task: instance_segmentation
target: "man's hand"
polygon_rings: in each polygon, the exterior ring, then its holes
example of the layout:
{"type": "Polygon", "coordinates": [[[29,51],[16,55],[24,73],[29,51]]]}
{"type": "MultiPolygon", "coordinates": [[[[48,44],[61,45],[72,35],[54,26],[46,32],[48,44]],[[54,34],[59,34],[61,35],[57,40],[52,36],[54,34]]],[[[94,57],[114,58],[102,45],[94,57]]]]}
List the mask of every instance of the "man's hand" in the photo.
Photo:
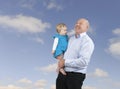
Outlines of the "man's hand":
{"type": "Polygon", "coordinates": [[[60,68],[63,68],[65,63],[65,61],[66,60],[63,59],[59,60],[58,65],[60,68]]]}

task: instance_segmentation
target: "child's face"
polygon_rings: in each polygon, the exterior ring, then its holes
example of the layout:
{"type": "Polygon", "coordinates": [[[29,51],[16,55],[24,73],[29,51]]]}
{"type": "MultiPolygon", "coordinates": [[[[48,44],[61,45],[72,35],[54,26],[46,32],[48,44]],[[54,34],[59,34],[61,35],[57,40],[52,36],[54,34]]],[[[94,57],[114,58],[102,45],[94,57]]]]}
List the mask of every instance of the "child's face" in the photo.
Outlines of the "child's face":
{"type": "Polygon", "coordinates": [[[62,35],[66,35],[67,33],[67,27],[62,27],[60,33],[62,35]]]}

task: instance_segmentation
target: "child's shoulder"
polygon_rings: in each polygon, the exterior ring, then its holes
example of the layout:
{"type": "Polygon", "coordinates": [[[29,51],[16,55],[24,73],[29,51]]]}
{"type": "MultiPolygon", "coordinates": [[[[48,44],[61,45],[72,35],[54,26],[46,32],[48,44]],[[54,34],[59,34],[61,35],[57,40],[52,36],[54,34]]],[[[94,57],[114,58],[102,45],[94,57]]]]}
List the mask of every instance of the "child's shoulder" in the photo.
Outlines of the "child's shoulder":
{"type": "Polygon", "coordinates": [[[56,34],[52,37],[54,38],[58,38],[60,39],[64,38],[68,38],[68,35],[64,35],[56,34]]]}
{"type": "Polygon", "coordinates": [[[55,34],[54,36],[53,34],[53,38],[60,38],[60,35],[59,34],[55,34]]]}

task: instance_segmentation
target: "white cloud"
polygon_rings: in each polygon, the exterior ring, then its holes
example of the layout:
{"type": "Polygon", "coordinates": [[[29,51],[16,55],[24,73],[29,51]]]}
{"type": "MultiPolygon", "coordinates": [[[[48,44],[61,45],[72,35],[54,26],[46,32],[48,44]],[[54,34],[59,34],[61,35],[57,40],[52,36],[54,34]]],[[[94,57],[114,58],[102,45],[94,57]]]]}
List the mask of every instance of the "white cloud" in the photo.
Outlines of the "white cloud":
{"type": "Polygon", "coordinates": [[[4,27],[10,27],[19,32],[24,33],[26,32],[31,33],[35,33],[46,32],[44,31],[48,28],[50,28],[50,24],[46,22],[44,22],[40,19],[35,18],[35,17],[30,16],[18,15],[14,16],[10,16],[4,15],[6,16],[0,15],[0,25],[4,27]]]}
{"type": "Polygon", "coordinates": [[[0,86],[0,89],[25,89],[22,87],[20,87],[12,85],[7,85],[9,86],[0,86]]]}
{"type": "Polygon", "coordinates": [[[105,71],[101,69],[97,68],[94,73],[95,76],[100,77],[108,77],[108,73],[105,71]]]}
{"type": "MultiPolygon", "coordinates": [[[[116,81],[113,79],[111,77],[107,79],[103,79],[101,81],[103,84],[109,85],[109,86],[106,86],[106,88],[105,89],[113,89],[113,86],[115,89],[120,89],[120,81],[116,81]]],[[[104,86],[105,87],[105,86],[104,86]]]]}
{"type": "Polygon", "coordinates": [[[12,84],[10,85],[4,86],[0,86],[0,89],[38,89],[36,87],[28,86],[24,87],[19,85],[20,86],[17,86],[12,84]]]}
{"type": "Polygon", "coordinates": [[[38,43],[44,44],[44,43],[43,39],[42,39],[38,37],[36,38],[32,39],[38,43]]]}
{"type": "Polygon", "coordinates": [[[38,0],[21,0],[17,3],[19,3],[21,7],[29,9],[33,9],[36,4],[38,0]]]}
{"type": "Polygon", "coordinates": [[[118,28],[112,31],[114,34],[115,34],[120,36],[120,28],[118,28]]]}
{"type": "Polygon", "coordinates": [[[101,69],[97,68],[96,68],[94,72],[89,74],[88,75],[88,76],[99,77],[108,77],[109,76],[107,72],[101,69]]]}
{"type": "Polygon", "coordinates": [[[108,49],[111,54],[115,56],[120,56],[120,40],[119,42],[111,43],[110,44],[108,49]]]}
{"type": "Polygon", "coordinates": [[[116,57],[120,57],[120,28],[118,28],[112,31],[114,35],[115,34],[117,37],[109,39],[109,47],[107,48],[107,52],[111,54],[112,56],[116,57]]]}
{"type": "Polygon", "coordinates": [[[50,89],[56,89],[55,83],[53,86],[52,84],[50,89]]]}
{"type": "Polygon", "coordinates": [[[29,84],[33,83],[32,82],[32,81],[26,78],[24,78],[17,81],[20,83],[29,84]]]}
{"type": "Polygon", "coordinates": [[[40,71],[49,72],[55,72],[56,68],[57,68],[57,64],[56,63],[54,64],[49,64],[48,66],[37,68],[36,69],[40,71]]]}
{"type": "Polygon", "coordinates": [[[63,7],[55,2],[55,0],[50,0],[48,3],[44,2],[44,4],[48,10],[53,9],[59,10],[58,11],[63,9],[63,7]]]}
{"type": "Polygon", "coordinates": [[[44,89],[45,85],[46,87],[47,81],[45,80],[40,80],[36,81],[35,85],[34,83],[35,87],[37,87],[39,89],[44,89]]]}
{"type": "Polygon", "coordinates": [[[99,88],[88,86],[84,86],[83,89],[97,89],[99,88]]]}
{"type": "Polygon", "coordinates": [[[27,3],[20,5],[25,8],[32,9],[34,5],[32,4],[25,4],[27,3]]]}
{"type": "MultiPolygon", "coordinates": [[[[13,84],[9,84],[5,86],[0,85],[0,89],[45,89],[46,86],[47,84],[47,81],[45,79],[41,79],[34,82],[28,79],[26,79],[26,78],[20,79],[19,81],[14,81],[14,83],[13,84]],[[21,84],[27,84],[27,85],[21,85],[21,84]],[[15,84],[14,84],[15,83],[15,84]]],[[[52,87],[52,86],[51,87],[52,87]]]]}

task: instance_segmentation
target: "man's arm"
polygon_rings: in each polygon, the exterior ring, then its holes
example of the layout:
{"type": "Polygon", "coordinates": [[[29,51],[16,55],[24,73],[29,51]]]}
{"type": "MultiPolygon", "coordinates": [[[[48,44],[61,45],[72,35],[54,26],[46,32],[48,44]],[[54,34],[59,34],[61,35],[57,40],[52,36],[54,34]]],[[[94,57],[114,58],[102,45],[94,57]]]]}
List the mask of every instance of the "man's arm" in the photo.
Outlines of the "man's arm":
{"type": "Polygon", "coordinates": [[[80,68],[87,66],[90,60],[90,58],[92,54],[94,49],[94,45],[93,42],[89,41],[91,42],[88,42],[82,46],[81,50],[79,52],[79,58],[75,59],[65,60],[65,61],[64,65],[69,67],[73,67],[80,68]]]}

